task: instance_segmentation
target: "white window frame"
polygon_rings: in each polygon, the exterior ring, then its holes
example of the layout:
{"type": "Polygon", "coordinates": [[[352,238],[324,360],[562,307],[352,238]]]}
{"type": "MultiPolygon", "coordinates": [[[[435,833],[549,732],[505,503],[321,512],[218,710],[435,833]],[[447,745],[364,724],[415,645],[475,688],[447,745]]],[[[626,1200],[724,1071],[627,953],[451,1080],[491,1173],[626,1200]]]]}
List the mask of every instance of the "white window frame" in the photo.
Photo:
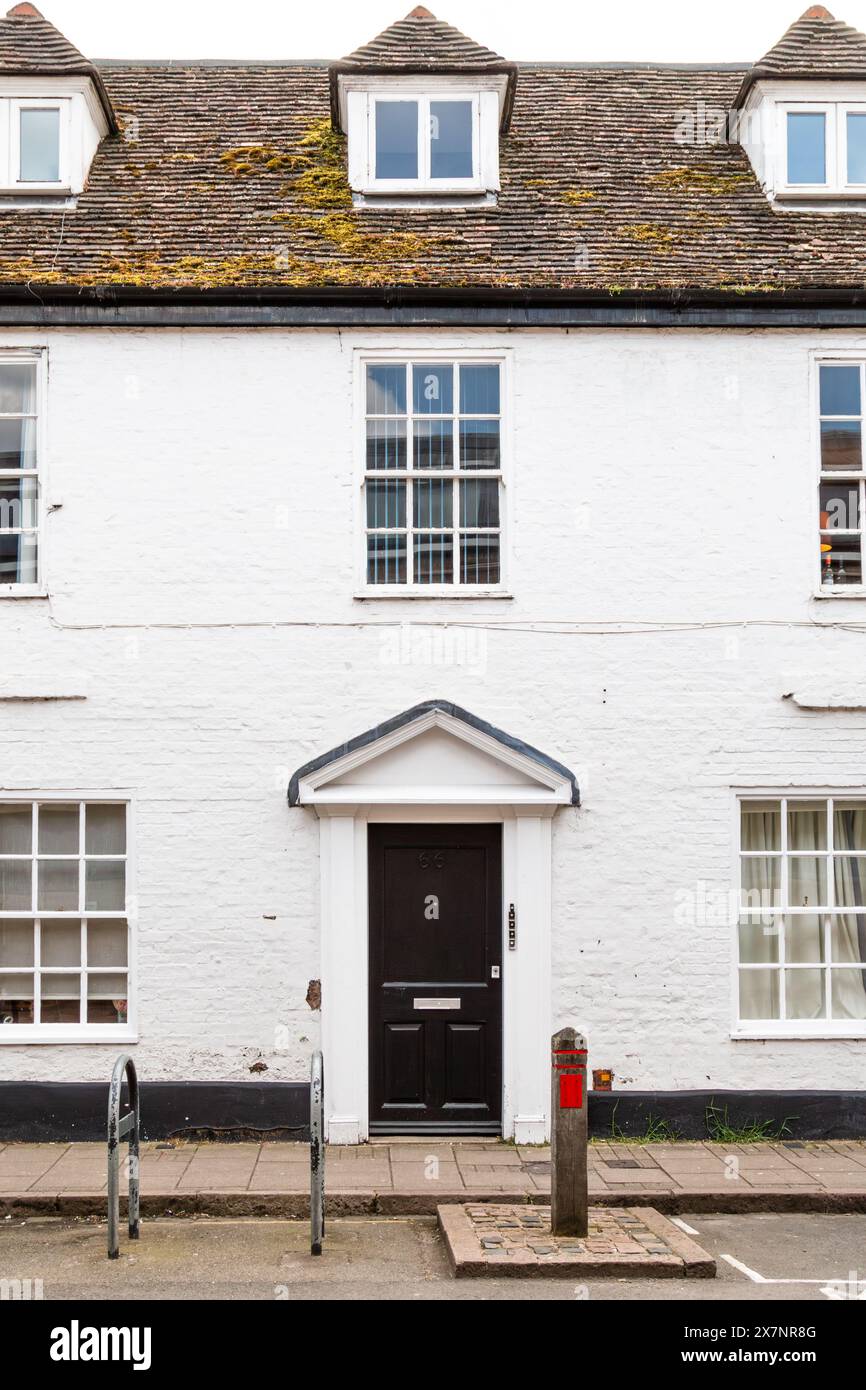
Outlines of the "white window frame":
{"type": "MultiPolygon", "coordinates": [[[[781,809],[781,836],[780,841],[782,906],[779,916],[824,914],[825,961],[793,965],[785,960],[785,932],[779,934],[779,960],[772,964],[741,965],[739,957],[739,912],[731,912],[731,1037],[736,1040],[803,1039],[866,1039],[866,1020],[822,1019],[741,1019],[739,1011],[739,979],[741,969],[772,969],[780,972],[780,1001],[784,1009],[786,969],[818,969],[829,975],[832,968],[829,945],[829,918],[835,910],[835,880],[831,861],[834,857],[832,834],[834,800],[866,800],[866,788],[859,786],[848,788],[766,787],[734,788],[732,826],[733,856],[734,865],[731,881],[731,902],[740,904],[742,858],[750,855],[741,849],[741,807],[745,801],[779,801],[781,809]],[[787,803],[808,801],[826,802],[828,821],[827,850],[816,852],[814,857],[827,857],[828,904],[820,908],[791,908],[787,906],[787,803]]],[[[825,985],[825,1010],[829,1016],[831,992],[825,985]]],[[[856,969],[856,965],[837,968],[856,969]]],[[[756,850],[751,856],[762,857],[756,850]]]]}
{"type": "MultiPolygon", "coordinates": [[[[37,580],[33,583],[0,583],[0,598],[26,598],[45,596],[45,519],[46,451],[47,351],[43,349],[5,349],[0,346],[0,365],[28,363],[35,365],[36,387],[35,416],[36,468],[31,470],[9,470],[0,468],[0,480],[34,477],[37,485],[37,580]]],[[[9,528],[19,533],[32,528],[9,528]]],[[[1,418],[22,418],[16,415],[1,418]]]]}
{"type": "Polygon", "coordinates": [[[781,162],[777,190],[783,196],[804,198],[828,195],[866,196],[866,183],[849,183],[847,173],[847,114],[866,115],[866,101],[847,100],[843,101],[787,101],[777,103],[778,131],[778,147],[781,152],[781,162]],[[788,118],[789,114],[819,114],[825,116],[825,166],[826,180],[822,183],[788,183],[788,118]]]}
{"type": "MultiPolygon", "coordinates": [[[[0,1046],[17,1046],[33,1044],[99,1043],[138,1040],[137,990],[137,923],[134,852],[135,846],[134,803],[129,790],[97,791],[69,790],[44,792],[0,790],[0,802],[34,806],[53,803],[85,805],[103,803],[126,806],[126,904],[124,910],[85,911],[80,897],[80,910],[67,912],[49,912],[14,910],[0,911],[0,920],[31,921],[34,925],[34,936],[37,948],[33,967],[0,967],[3,973],[35,974],[41,967],[38,954],[40,935],[35,924],[43,920],[58,921],[82,921],[82,955],[79,969],[82,976],[82,991],[86,990],[86,973],[118,973],[121,967],[87,968],[85,954],[86,922],[124,918],[127,922],[127,1021],[119,1024],[94,1024],[84,1023],[0,1025],[0,1046]]],[[[75,973],[74,968],[46,967],[46,973],[75,973]]],[[[38,860],[38,842],[31,845],[34,877],[38,860]]],[[[79,861],[83,855],[83,838],[76,857],[79,861]]],[[[83,837],[83,811],[81,821],[83,837]]]]}
{"type": "Polygon", "coordinates": [[[499,188],[499,131],[507,78],[501,75],[457,75],[446,78],[433,75],[401,75],[387,78],[358,74],[340,76],[341,106],[348,136],[348,169],[350,186],[357,195],[367,195],[375,202],[395,198],[401,201],[414,198],[434,206],[441,197],[470,201],[492,199],[499,188]],[[473,107],[473,177],[460,179],[431,179],[429,175],[429,142],[421,138],[429,125],[429,103],[439,101],[470,101],[473,107]],[[375,166],[375,105],[377,101],[415,101],[419,103],[419,176],[414,179],[377,180],[375,166]]]}
{"type": "Polygon", "coordinates": [[[40,98],[35,97],[15,98],[4,101],[7,136],[4,145],[8,162],[5,179],[0,180],[8,188],[36,193],[45,192],[55,192],[69,187],[70,181],[69,161],[71,105],[69,98],[40,98]],[[23,180],[20,175],[20,117],[23,110],[56,110],[59,114],[58,180],[50,181],[35,181],[23,180]]]}
{"type": "MultiPolygon", "coordinates": [[[[357,349],[355,362],[356,503],[355,507],[356,563],[356,599],[449,599],[510,598],[509,582],[510,560],[510,482],[512,475],[512,440],[513,422],[512,358],[510,349],[428,349],[423,344],[402,349],[357,349]],[[367,579],[366,454],[366,366],[377,364],[441,363],[469,365],[500,364],[500,469],[477,469],[462,475],[459,469],[429,471],[430,479],[498,479],[499,485],[500,521],[500,579],[497,585],[468,585],[459,583],[459,546],[456,540],[453,562],[454,581],[450,584],[370,584],[367,579]]],[[[411,535],[411,489],[407,489],[407,534],[411,535]]],[[[389,470],[387,480],[404,479],[408,470],[389,470]]],[[[459,513],[452,518],[455,538],[459,529],[459,513]]],[[[412,564],[407,541],[407,565],[412,564]]],[[[411,400],[406,401],[411,416],[411,400]]],[[[459,402],[455,401],[455,419],[459,402]]]]}
{"type": "Polygon", "coordinates": [[[855,183],[848,181],[848,115],[866,116],[866,101],[840,103],[838,107],[839,133],[839,166],[841,186],[845,192],[859,192],[866,198],[866,181],[855,183]]]}
{"type": "Polygon", "coordinates": [[[835,187],[837,171],[836,138],[836,111],[834,103],[811,102],[792,102],[779,105],[780,133],[780,147],[782,154],[780,189],[786,193],[801,194],[830,191],[835,187]],[[788,183],[788,115],[822,115],[825,120],[825,181],[818,183],[788,183]]]}
{"type": "Polygon", "coordinates": [[[418,92],[393,90],[367,93],[367,176],[365,182],[367,189],[372,192],[395,193],[410,191],[422,191],[426,193],[473,191],[482,189],[481,164],[481,104],[479,94],[454,89],[418,92]],[[391,104],[414,101],[418,106],[417,150],[418,164],[418,177],[409,179],[383,179],[376,176],[376,108],[379,103],[391,104]],[[472,160],[473,174],[467,178],[434,179],[431,174],[431,103],[448,101],[472,104],[472,160]]]}
{"type": "MultiPolygon", "coordinates": [[[[817,598],[841,598],[854,599],[866,597],[866,351],[843,350],[817,354],[813,356],[812,405],[812,427],[818,526],[816,530],[819,538],[818,561],[818,574],[812,594],[817,598]],[[849,471],[837,470],[825,473],[822,467],[821,446],[821,419],[853,420],[858,417],[822,417],[820,405],[820,370],[821,366],[859,366],[861,397],[861,469],[849,471]],[[855,484],[859,490],[859,533],[861,537],[861,584],[824,584],[824,568],[821,562],[820,541],[820,485],[829,482],[855,484]]],[[[835,535],[856,534],[856,528],[834,528],[835,535]]]]}

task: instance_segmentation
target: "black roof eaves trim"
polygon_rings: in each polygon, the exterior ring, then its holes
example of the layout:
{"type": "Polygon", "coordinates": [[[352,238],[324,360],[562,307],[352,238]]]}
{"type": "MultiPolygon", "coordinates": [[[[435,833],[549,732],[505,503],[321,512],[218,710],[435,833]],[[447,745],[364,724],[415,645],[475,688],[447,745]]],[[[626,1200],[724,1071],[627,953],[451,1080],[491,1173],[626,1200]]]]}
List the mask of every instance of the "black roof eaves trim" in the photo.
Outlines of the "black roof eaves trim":
{"type": "Polygon", "coordinates": [[[444,713],[491,737],[503,746],[525,757],[568,781],[571,788],[571,805],[580,806],[580,795],[576,777],[567,767],[532,746],[508,734],[452,702],[442,699],[433,699],[414,706],[305,764],[294,773],[290,780],[288,791],[289,806],[299,806],[300,784],[302,779],[355,752],[371,746],[385,737],[435,711],[444,713]]]}
{"type": "Polygon", "coordinates": [[[0,323],[3,327],[190,328],[214,329],[329,328],[365,330],[371,328],[455,328],[580,330],[601,328],[662,329],[720,328],[741,329],[866,329],[866,288],[857,289],[721,295],[717,293],[611,295],[602,291],[584,296],[476,291],[468,295],[446,290],[422,297],[409,291],[373,294],[365,290],[266,291],[259,289],[187,293],[161,292],[133,287],[123,294],[115,288],[89,291],[20,285],[0,289],[0,323]]]}
{"type": "Polygon", "coordinates": [[[33,281],[0,283],[0,305],[36,302],[42,306],[89,303],[109,308],[119,305],[188,306],[327,306],[350,305],[424,309],[475,307],[531,310],[546,307],[562,311],[601,306],[696,308],[719,308],[744,305],[833,307],[866,305],[866,284],[852,285],[795,286],[773,290],[730,290],[699,287],[620,290],[615,293],[603,288],[504,288],[483,286],[426,286],[398,285],[375,288],[343,285],[302,287],[275,284],[188,289],[131,285],[81,286],[33,281]]]}
{"type": "Polygon", "coordinates": [[[866,65],[852,69],[819,72],[813,69],[809,70],[795,69],[783,71],[763,68],[758,65],[748,72],[733,102],[733,109],[740,109],[754,86],[760,81],[808,81],[818,83],[842,81],[857,81],[866,82],[866,65]]]}
{"type": "Polygon", "coordinates": [[[119,132],[119,128],[110,98],[101,76],[95,65],[90,62],[85,62],[79,65],[59,68],[50,64],[32,66],[3,65],[0,69],[0,77],[43,77],[50,78],[85,77],[93,82],[109,126],[109,133],[116,136],[119,132]]]}

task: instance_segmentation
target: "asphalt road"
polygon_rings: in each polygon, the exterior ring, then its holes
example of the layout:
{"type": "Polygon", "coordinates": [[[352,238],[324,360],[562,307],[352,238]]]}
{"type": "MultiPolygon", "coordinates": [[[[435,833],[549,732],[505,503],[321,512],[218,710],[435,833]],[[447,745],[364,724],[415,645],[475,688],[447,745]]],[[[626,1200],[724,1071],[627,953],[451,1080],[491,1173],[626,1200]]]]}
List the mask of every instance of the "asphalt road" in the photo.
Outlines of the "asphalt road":
{"type": "Polygon", "coordinates": [[[44,1300],[287,1300],[537,1301],[682,1299],[696,1302],[733,1300],[838,1301],[866,1291],[866,1216],[757,1214],[682,1217],[696,1241],[718,1259],[716,1280],[642,1280],[590,1281],[584,1288],[568,1280],[453,1280],[433,1218],[370,1218],[330,1221],[323,1257],[310,1258],[308,1224],[274,1219],[233,1219],[163,1220],[144,1223],[140,1243],[131,1247],[123,1235],[119,1262],[107,1262],[105,1224],[44,1218],[0,1222],[0,1279],[42,1279],[44,1300]]]}

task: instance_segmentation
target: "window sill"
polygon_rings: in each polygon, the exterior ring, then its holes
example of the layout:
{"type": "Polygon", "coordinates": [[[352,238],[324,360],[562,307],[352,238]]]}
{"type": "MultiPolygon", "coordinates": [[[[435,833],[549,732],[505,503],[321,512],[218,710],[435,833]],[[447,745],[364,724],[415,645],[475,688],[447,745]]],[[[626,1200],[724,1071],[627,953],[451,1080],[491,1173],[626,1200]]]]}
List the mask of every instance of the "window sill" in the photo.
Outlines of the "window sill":
{"type": "Polygon", "coordinates": [[[41,1044],[99,1044],[123,1042],[136,1044],[139,1040],[138,1034],[126,1025],[97,1025],[76,1028],[64,1025],[10,1025],[0,1025],[0,1046],[13,1046],[41,1044]]]}
{"type": "Polygon", "coordinates": [[[798,196],[776,193],[771,200],[771,207],[782,213],[791,212],[814,212],[822,214],[830,214],[842,211],[857,214],[866,214],[866,194],[846,195],[842,194],[798,196]]]}
{"type": "Polygon", "coordinates": [[[755,1041],[768,1042],[797,1040],[804,1041],[866,1040],[866,1019],[860,1023],[835,1027],[822,1023],[811,1029],[802,1024],[786,1027],[784,1031],[772,1031],[772,1025],[766,1025],[762,1028],[739,1029],[733,1030],[730,1035],[732,1041],[755,1041]]]}
{"type": "Polygon", "coordinates": [[[421,210],[434,208],[444,210],[455,208],[494,207],[497,203],[497,193],[481,189],[469,191],[454,189],[447,190],[441,189],[417,188],[396,192],[385,192],[374,190],[355,190],[353,194],[353,204],[355,208],[388,209],[412,208],[421,210]]]}
{"type": "Polygon", "coordinates": [[[357,601],[364,601],[386,599],[407,600],[442,599],[463,601],[476,600],[512,600],[514,596],[511,592],[499,588],[455,590],[452,586],[427,586],[420,588],[410,588],[395,585],[361,589],[356,591],[352,597],[357,601]]]}
{"type": "Polygon", "coordinates": [[[7,599],[47,599],[49,595],[47,589],[38,585],[0,585],[0,601],[7,599]]]}
{"type": "Polygon", "coordinates": [[[840,599],[866,599],[866,586],[851,586],[824,586],[813,591],[811,597],[815,600],[840,599]]]}
{"type": "Polygon", "coordinates": [[[0,183],[0,196],[11,196],[35,194],[39,195],[50,194],[55,194],[59,196],[70,196],[73,190],[70,183],[58,181],[46,182],[35,182],[4,184],[0,183]]]}
{"type": "Polygon", "coordinates": [[[776,191],[776,198],[781,201],[802,202],[820,202],[824,203],[832,201],[859,202],[866,203],[866,186],[832,188],[827,186],[813,185],[780,186],[776,191]]]}

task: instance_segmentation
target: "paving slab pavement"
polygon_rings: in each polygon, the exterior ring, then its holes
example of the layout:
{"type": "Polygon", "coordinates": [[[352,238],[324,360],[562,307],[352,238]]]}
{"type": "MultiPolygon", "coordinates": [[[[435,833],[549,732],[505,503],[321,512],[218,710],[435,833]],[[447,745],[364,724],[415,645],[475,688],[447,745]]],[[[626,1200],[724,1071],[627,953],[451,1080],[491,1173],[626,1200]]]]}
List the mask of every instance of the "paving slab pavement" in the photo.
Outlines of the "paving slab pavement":
{"type": "MultiPolygon", "coordinates": [[[[866,1140],[688,1144],[591,1143],[589,1151],[589,1190],[596,1206],[648,1206],[669,1214],[686,1211],[817,1211],[866,1212],[866,1140]]],[[[550,1194],[550,1151],[548,1147],[516,1146],[495,1140],[437,1141],[375,1141],[366,1145],[326,1149],[326,1188],[331,1209],[346,1215],[372,1213],[433,1215],[442,1203],[497,1201],[506,1196],[543,1205],[550,1194]]],[[[143,1213],[150,1216],[191,1212],[219,1215],[303,1215],[309,1194],[309,1150],[306,1144],[276,1142],[232,1144],[184,1142],[143,1144],[141,1168],[143,1213]]],[[[106,1153],[100,1144],[6,1144],[0,1144],[0,1216],[23,1213],[101,1214],[105,1211],[106,1153]]]]}

